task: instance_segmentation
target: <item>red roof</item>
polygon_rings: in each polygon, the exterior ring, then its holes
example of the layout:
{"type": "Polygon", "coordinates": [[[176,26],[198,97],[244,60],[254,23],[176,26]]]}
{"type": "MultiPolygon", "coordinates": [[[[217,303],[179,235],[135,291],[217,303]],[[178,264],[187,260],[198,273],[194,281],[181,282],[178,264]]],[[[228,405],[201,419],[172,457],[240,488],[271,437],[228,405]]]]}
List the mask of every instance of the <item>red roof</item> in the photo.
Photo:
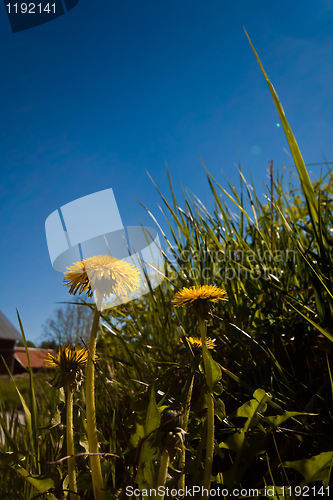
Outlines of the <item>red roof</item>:
{"type": "MultiPolygon", "coordinates": [[[[32,369],[37,368],[46,368],[49,359],[48,354],[49,352],[52,356],[56,356],[55,350],[49,349],[28,348],[29,355],[30,361],[30,365],[32,369]]],[[[28,364],[27,356],[24,347],[14,347],[14,356],[20,364],[27,368],[28,364]]]]}

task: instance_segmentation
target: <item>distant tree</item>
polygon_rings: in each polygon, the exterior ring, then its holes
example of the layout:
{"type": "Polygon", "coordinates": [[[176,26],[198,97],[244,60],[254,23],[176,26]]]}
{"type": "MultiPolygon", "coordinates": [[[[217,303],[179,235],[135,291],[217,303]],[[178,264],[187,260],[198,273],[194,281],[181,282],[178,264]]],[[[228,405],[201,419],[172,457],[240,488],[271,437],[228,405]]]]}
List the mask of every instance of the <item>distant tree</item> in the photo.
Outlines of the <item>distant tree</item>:
{"type": "Polygon", "coordinates": [[[41,344],[46,345],[46,344],[56,346],[56,350],[59,345],[72,343],[73,345],[82,346],[81,337],[88,344],[93,316],[93,312],[89,307],[84,305],[79,299],[74,299],[75,304],[67,304],[57,309],[42,327],[43,331],[42,337],[45,339],[41,344]]]}
{"type": "MultiPolygon", "coordinates": [[[[36,347],[34,343],[33,342],[28,340],[27,343],[27,347],[31,347],[34,348],[36,347]]],[[[24,347],[24,345],[23,341],[18,341],[16,345],[16,347],[24,347]]]]}
{"type": "Polygon", "coordinates": [[[52,349],[56,351],[58,350],[58,343],[54,340],[50,340],[52,341],[42,341],[39,346],[39,348],[44,349],[52,349]]]}

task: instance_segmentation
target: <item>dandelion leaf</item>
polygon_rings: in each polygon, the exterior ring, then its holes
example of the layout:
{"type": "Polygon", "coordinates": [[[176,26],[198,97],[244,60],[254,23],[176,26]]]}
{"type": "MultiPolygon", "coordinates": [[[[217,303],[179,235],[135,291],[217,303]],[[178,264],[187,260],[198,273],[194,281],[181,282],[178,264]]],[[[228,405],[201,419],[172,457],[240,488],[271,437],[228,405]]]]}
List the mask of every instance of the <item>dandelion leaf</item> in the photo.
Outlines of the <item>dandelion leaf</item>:
{"type": "Polygon", "coordinates": [[[154,386],[152,386],[149,404],[148,406],[144,430],[145,438],[142,444],[139,465],[138,467],[137,482],[141,490],[154,487],[155,481],[153,465],[153,460],[158,459],[158,449],[153,443],[153,433],[160,425],[160,412],[156,403],[154,386]]]}
{"type": "Polygon", "coordinates": [[[295,469],[305,478],[300,484],[301,487],[306,485],[312,482],[319,481],[323,482],[324,487],[328,487],[330,478],[331,471],[333,464],[333,451],[329,452],[322,452],[321,454],[314,456],[310,459],[304,459],[296,461],[291,462],[291,461],[284,462],[282,465],[285,467],[289,467],[295,469]]]}

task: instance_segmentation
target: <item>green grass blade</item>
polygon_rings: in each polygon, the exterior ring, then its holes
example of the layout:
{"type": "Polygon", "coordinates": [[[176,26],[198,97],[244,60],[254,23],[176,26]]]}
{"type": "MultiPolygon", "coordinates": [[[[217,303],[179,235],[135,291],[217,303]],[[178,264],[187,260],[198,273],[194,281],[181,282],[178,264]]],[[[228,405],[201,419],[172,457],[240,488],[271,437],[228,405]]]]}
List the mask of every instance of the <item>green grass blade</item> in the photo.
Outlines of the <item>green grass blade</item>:
{"type": "Polygon", "coordinates": [[[303,159],[297,143],[287,120],[283,109],[275,90],[266,73],[255,49],[245,29],[244,30],[246,35],[265,78],[272,96],[280,118],[288,143],[292,155],[298,172],[309,209],[312,220],[314,224],[318,224],[318,205],[317,200],[313,186],[311,182],[303,159]]]}
{"type": "Polygon", "coordinates": [[[328,332],[309,318],[302,313],[296,308],[288,301],[286,301],[293,309],[310,323],[326,337],[331,341],[333,342],[333,335],[328,332]]]}
{"type": "Polygon", "coordinates": [[[20,316],[17,310],[16,310],[20,327],[21,333],[23,340],[28,363],[29,379],[30,384],[29,385],[30,398],[31,410],[31,428],[33,445],[34,453],[37,458],[36,464],[37,468],[36,472],[41,473],[39,456],[38,437],[39,433],[38,424],[38,414],[34,383],[34,377],[33,372],[31,367],[29,353],[25,335],[20,316]]]}

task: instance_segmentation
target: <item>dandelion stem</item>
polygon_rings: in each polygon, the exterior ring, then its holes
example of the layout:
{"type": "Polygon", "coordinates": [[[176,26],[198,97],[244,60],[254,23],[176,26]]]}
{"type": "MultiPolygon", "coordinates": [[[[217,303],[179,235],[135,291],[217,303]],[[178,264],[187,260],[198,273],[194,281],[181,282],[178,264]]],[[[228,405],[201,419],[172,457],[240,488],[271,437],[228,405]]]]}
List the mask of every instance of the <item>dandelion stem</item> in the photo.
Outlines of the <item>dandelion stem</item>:
{"type": "MultiPolygon", "coordinates": [[[[158,479],[157,491],[159,491],[159,487],[161,486],[165,486],[168,468],[169,462],[169,452],[165,449],[164,449],[161,456],[161,460],[160,465],[158,479]]],[[[164,494],[158,494],[157,497],[159,500],[163,500],[164,498],[164,494]]]]}
{"type": "MultiPolygon", "coordinates": [[[[207,399],[207,437],[206,452],[203,483],[203,490],[202,499],[208,499],[210,487],[212,469],[214,446],[214,401],[210,389],[212,386],[212,374],[206,350],[203,348],[203,355],[207,386],[208,384],[207,399]]],[[[203,347],[206,345],[206,332],[205,321],[203,317],[199,317],[199,321],[202,344],[203,347]]]]}
{"type": "MultiPolygon", "coordinates": [[[[184,436],[186,435],[188,424],[192,394],[194,379],[194,374],[193,372],[188,390],[186,400],[184,412],[183,425],[183,429],[185,433],[184,436]]],[[[179,467],[181,471],[185,467],[186,459],[185,461],[186,455],[185,441],[182,446],[181,454],[179,462],[179,467]]],[[[184,470],[178,482],[178,490],[185,490],[185,475],[184,470]]]]}
{"type": "MultiPolygon", "coordinates": [[[[96,304],[89,345],[89,352],[90,354],[88,358],[86,380],[86,405],[87,427],[89,450],[90,453],[98,453],[98,442],[96,425],[96,421],[94,375],[94,361],[95,357],[98,328],[101,311],[100,313],[98,304],[96,304]]],[[[94,456],[90,456],[90,465],[92,476],[94,496],[95,500],[104,500],[105,498],[100,459],[99,454],[94,456]]]]}
{"type": "MultiPolygon", "coordinates": [[[[67,386],[67,401],[66,428],[67,450],[67,455],[74,455],[73,425],[73,398],[74,392],[69,383],[67,386]]],[[[71,490],[70,497],[71,500],[78,500],[78,496],[75,494],[77,491],[76,475],[75,466],[75,457],[68,458],[69,489],[71,490]]]]}

